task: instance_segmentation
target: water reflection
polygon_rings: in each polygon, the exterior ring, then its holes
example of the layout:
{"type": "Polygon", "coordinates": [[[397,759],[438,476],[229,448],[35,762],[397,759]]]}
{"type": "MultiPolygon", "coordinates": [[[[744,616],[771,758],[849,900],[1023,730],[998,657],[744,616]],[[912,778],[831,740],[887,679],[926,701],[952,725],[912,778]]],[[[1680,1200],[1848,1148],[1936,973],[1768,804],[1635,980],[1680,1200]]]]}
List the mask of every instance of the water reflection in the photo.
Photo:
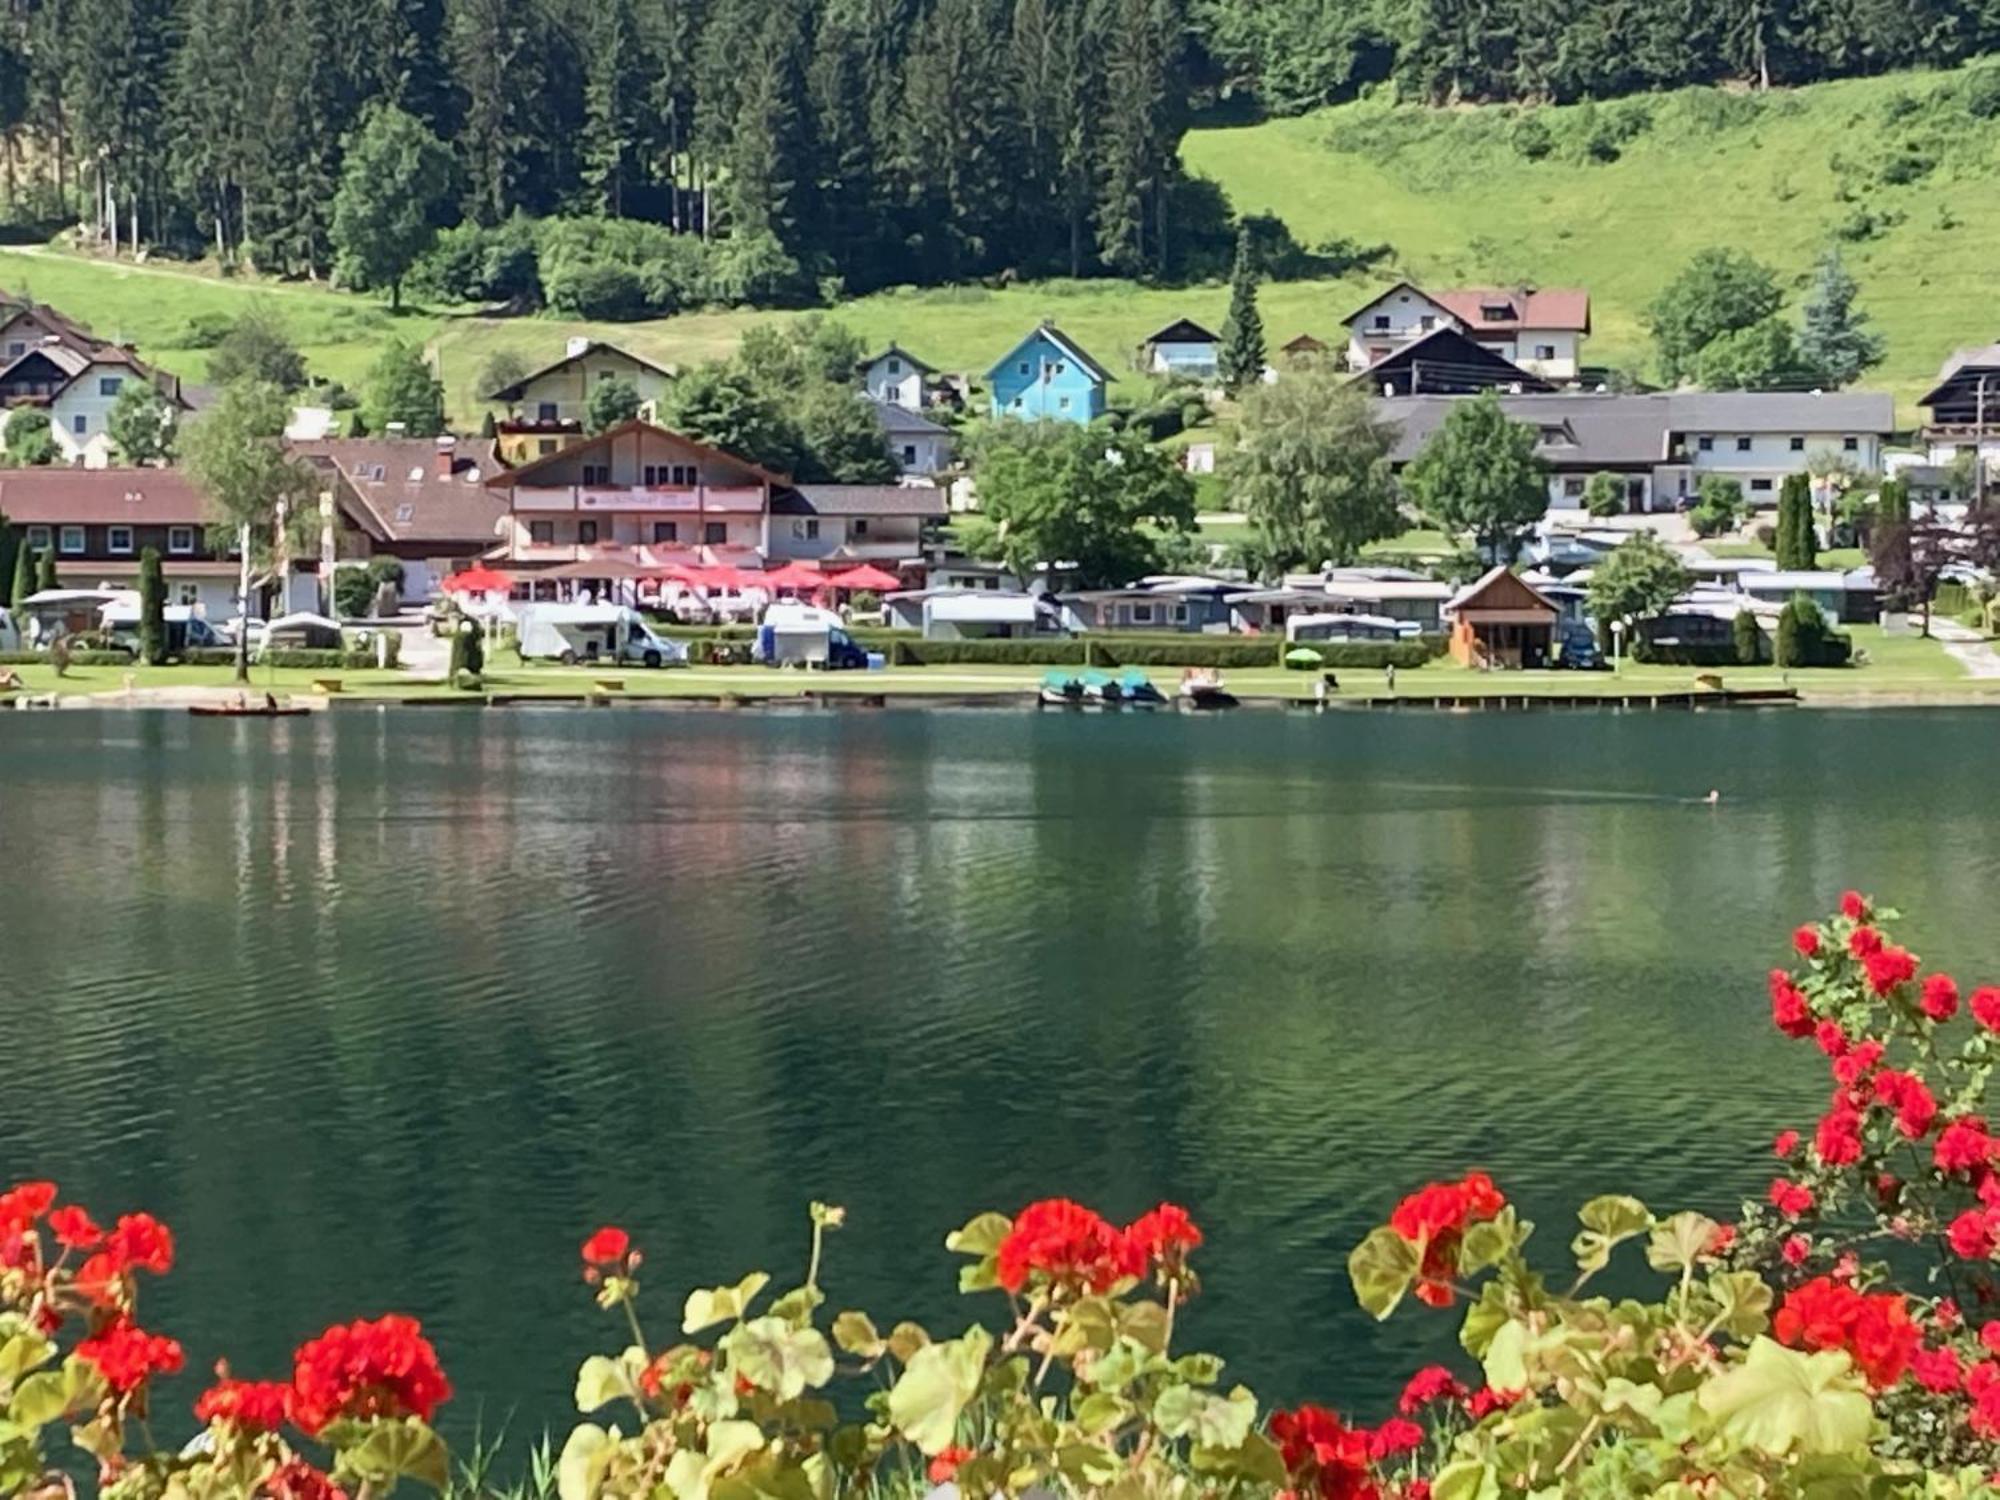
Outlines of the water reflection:
{"type": "Polygon", "coordinates": [[[930,713],[760,715],[364,712],[266,726],[92,713],[0,719],[0,845],[20,877],[0,917],[0,994],[38,1086],[0,1092],[0,1170],[54,1174],[107,1209],[151,1205],[181,1230],[183,1264],[152,1308],[201,1366],[225,1350],[242,1370],[272,1370],[323,1319],[406,1307],[434,1327],[461,1388],[560,1422],[574,1362],[600,1331],[574,1276],[574,1243],[606,1217],[640,1232],[664,1303],[686,1285],[800,1262],[808,1196],[850,1205],[832,1260],[833,1295],[891,1317],[962,1319],[940,1237],[975,1209],[1062,1190],[1126,1215],[1170,1194],[1213,1226],[1207,1293],[1190,1323],[1268,1394],[1351,1399],[1449,1340],[1444,1319],[1367,1326],[1344,1287],[1344,1254],[1404,1184],[1479,1162],[1518,1194],[1557,1255],[1575,1202],[1608,1187],[1718,1209],[1757,1184],[1774,1119],[1813,1106],[1821,1087],[1766,1031],[1759,979],[1790,923],[1856,881],[1922,914],[1911,940],[1968,973],[2000,970],[2000,943],[1984,914],[2000,858],[1978,714],[1149,720],[930,713]],[[1921,743],[1923,775],[1895,771],[1921,743]]]}

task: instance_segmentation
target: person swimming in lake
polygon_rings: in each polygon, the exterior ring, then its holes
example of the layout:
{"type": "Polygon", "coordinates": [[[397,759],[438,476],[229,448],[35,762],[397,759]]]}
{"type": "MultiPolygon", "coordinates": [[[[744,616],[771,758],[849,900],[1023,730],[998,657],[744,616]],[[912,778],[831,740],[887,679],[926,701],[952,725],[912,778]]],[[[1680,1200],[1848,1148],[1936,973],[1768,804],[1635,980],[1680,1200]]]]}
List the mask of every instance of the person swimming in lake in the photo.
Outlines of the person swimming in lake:
{"type": "Polygon", "coordinates": [[[1721,800],[1721,795],[1718,789],[1711,788],[1703,800],[1708,806],[1718,806],[1721,800]]]}

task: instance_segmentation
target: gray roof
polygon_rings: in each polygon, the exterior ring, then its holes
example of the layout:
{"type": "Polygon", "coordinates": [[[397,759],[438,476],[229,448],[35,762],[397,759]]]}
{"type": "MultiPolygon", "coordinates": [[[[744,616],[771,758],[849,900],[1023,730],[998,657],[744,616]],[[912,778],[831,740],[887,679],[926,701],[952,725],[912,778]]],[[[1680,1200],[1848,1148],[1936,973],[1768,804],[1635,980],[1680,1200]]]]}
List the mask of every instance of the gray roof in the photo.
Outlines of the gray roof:
{"type": "Polygon", "coordinates": [[[948,429],[899,404],[870,401],[886,434],[931,435],[946,434],[948,429]]]}
{"type": "Polygon", "coordinates": [[[851,516],[906,516],[943,518],[948,512],[946,492],[931,486],[808,484],[795,486],[791,491],[774,496],[773,511],[780,514],[806,514],[851,516]]]}
{"type": "MultiPolygon", "coordinates": [[[[1645,466],[1666,462],[1673,433],[1890,433],[1893,429],[1893,397],[1881,392],[1790,393],[1786,392],[1673,392],[1629,394],[1573,393],[1502,395],[1499,403],[1510,418],[1542,430],[1541,452],[1548,461],[1563,466],[1645,466]]],[[[1390,458],[1398,463],[1412,460],[1457,403],[1473,398],[1453,396],[1376,398],[1376,413],[1398,424],[1399,432],[1390,458]]]]}

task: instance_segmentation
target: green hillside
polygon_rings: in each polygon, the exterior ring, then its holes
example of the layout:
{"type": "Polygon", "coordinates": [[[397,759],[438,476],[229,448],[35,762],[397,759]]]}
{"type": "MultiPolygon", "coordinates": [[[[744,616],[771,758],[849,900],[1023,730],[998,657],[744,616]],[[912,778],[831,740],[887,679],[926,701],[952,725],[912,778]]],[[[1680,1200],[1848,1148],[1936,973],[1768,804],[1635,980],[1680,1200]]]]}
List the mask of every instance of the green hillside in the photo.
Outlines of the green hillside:
{"type": "Polygon", "coordinates": [[[1245,128],[1194,132],[1183,152],[1192,169],[1223,184],[1239,210],[1277,212],[1307,244],[1333,235],[1393,245],[1402,272],[1435,283],[1525,280],[1589,288],[1596,326],[1587,351],[1594,362],[1641,367],[1649,353],[1641,315],[1658,288],[1699,248],[1732,244],[1775,266],[1800,295],[1823,247],[1837,243],[1888,346],[1886,364],[1872,376],[1907,402],[1920,393],[1951,348],[2000,336],[2000,313],[1993,307],[1993,251],[2000,227],[2000,69],[1839,81],[1766,96],[1705,89],[1557,109],[1414,110],[1360,103],[1245,128]]]}
{"type": "MultiPolygon", "coordinates": [[[[1267,285],[1262,297],[1272,345],[1305,330],[1328,338],[1368,289],[1398,274],[1437,283],[1523,280],[1587,286],[1595,304],[1592,361],[1643,369],[1650,355],[1640,317],[1653,294],[1696,249],[1729,243],[1773,263],[1799,294],[1821,248],[1838,242],[1889,349],[1876,379],[1896,390],[1906,422],[1916,418],[1912,402],[1951,348],[2000,335],[1990,296],[1992,247],[2000,238],[2000,67],[1839,82],[1763,96],[1704,89],[1558,109],[1427,110],[1361,103],[1253,126],[1195,130],[1185,142],[1187,164],[1223,187],[1239,210],[1277,213],[1307,245],[1332,237],[1394,246],[1394,264],[1366,280],[1267,285]]],[[[354,385],[385,337],[425,340],[441,359],[455,417],[474,419],[478,371],[503,346],[535,361],[556,357],[570,334],[604,336],[669,364],[724,355],[749,323],[795,314],[717,311],[636,324],[580,324],[545,318],[499,320],[429,309],[393,319],[377,301],[306,285],[218,279],[175,265],[111,265],[46,251],[0,250],[0,286],[54,303],[103,331],[133,340],[167,367],[199,379],[207,356],[189,340],[189,319],[263,301],[291,323],[315,371],[354,385]]],[[[893,338],[946,369],[981,372],[1038,318],[1052,317],[1116,371],[1129,371],[1131,350],[1152,329],[1183,314],[1219,327],[1228,299],[1224,284],[1162,290],[1105,280],[877,293],[837,311],[871,343],[893,338]]]]}

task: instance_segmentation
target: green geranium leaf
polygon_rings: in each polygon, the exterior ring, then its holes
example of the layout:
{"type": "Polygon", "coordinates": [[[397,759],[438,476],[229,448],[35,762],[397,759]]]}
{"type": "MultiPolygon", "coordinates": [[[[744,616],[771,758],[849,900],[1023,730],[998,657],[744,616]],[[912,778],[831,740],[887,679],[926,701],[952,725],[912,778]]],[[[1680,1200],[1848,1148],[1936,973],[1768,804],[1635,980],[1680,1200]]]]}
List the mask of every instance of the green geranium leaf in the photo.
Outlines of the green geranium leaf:
{"type": "Polygon", "coordinates": [[[1225,1366],[1224,1359],[1210,1353],[1196,1352],[1181,1357],[1173,1361],[1170,1368],[1177,1377],[1189,1384],[1201,1386],[1211,1386],[1218,1381],[1225,1366]]]}
{"type": "Polygon", "coordinates": [[[960,1339],[927,1345],[916,1352],[889,1394],[889,1411],[892,1424],[925,1454],[934,1457],[952,1442],[960,1413],[978,1390],[992,1338],[984,1329],[974,1328],[960,1339]]]}
{"type": "Polygon", "coordinates": [[[1839,1454],[1858,1450],[1868,1442],[1872,1418],[1871,1400],[1846,1354],[1837,1350],[1810,1354],[1786,1348],[1761,1335],[1752,1342],[1742,1365],[1705,1382],[1698,1392],[1700,1406],[1718,1422],[1723,1432],[1745,1446],[1774,1454],[1839,1454]]]}
{"type": "Polygon", "coordinates": [[[824,1336],[816,1328],[796,1328],[779,1316],[765,1316],[739,1324],[723,1341],[731,1356],[732,1370],[782,1402],[795,1399],[807,1389],[823,1386],[834,1374],[835,1358],[824,1336]]]}
{"type": "Polygon", "coordinates": [[[1262,1434],[1253,1432],[1234,1448],[1218,1449],[1196,1445],[1190,1451],[1190,1462],[1195,1471],[1268,1487],[1283,1487],[1288,1477],[1281,1453],[1275,1444],[1262,1434]]]}
{"type": "Polygon", "coordinates": [[[945,1245],[948,1250],[983,1258],[995,1254],[1012,1228],[1011,1220],[1001,1214],[988,1212],[977,1216],[961,1228],[947,1235],[945,1245]]]}
{"type": "Polygon", "coordinates": [[[578,1373],[575,1389],[575,1399],[578,1410],[584,1413],[593,1412],[615,1400],[637,1395],[635,1384],[623,1362],[598,1354],[585,1360],[578,1373]]]}
{"type": "Polygon", "coordinates": [[[1579,1218],[1584,1227],[1572,1240],[1572,1249],[1580,1271],[1593,1272],[1607,1264],[1616,1245],[1647,1230],[1652,1222],[1650,1213],[1639,1199],[1621,1195],[1606,1195],[1592,1200],[1579,1211],[1579,1218]]]}
{"type": "Polygon", "coordinates": [[[897,1324],[892,1330],[887,1341],[890,1353],[900,1362],[907,1365],[917,1352],[931,1342],[926,1330],[914,1322],[906,1321],[897,1324]]]}
{"type": "Polygon", "coordinates": [[[810,1321],[811,1315],[825,1300],[824,1293],[814,1286],[802,1286],[791,1291],[774,1301],[768,1314],[796,1325],[802,1325],[810,1321]]]}
{"type": "Polygon", "coordinates": [[[734,1418],[741,1408],[733,1377],[717,1377],[694,1383],[688,1397],[687,1410],[698,1419],[712,1424],[734,1418]]]}
{"type": "Polygon", "coordinates": [[[437,1490],[444,1490],[449,1480],[449,1455],[443,1442],[430,1427],[415,1417],[402,1420],[379,1419],[363,1424],[365,1434],[357,1442],[337,1448],[338,1467],[341,1472],[385,1490],[402,1478],[410,1478],[437,1490]]]}
{"type": "Polygon", "coordinates": [[[1515,1390],[1524,1388],[1529,1384],[1525,1358],[1530,1342],[1526,1328],[1518,1322],[1509,1321],[1498,1329],[1489,1342],[1482,1360],[1486,1383],[1496,1390],[1515,1390]]]}
{"type": "Polygon", "coordinates": [[[1774,1298],[1773,1290],[1752,1271],[1719,1272],[1709,1278],[1708,1287],[1723,1317],[1722,1327],[1735,1338],[1748,1339],[1764,1331],[1774,1298]]]}
{"type": "Polygon", "coordinates": [[[41,1367],[54,1357],[57,1349],[53,1342],[30,1330],[22,1330],[0,1343],[0,1389],[11,1389],[27,1374],[41,1367]]]}
{"type": "Polygon", "coordinates": [[[10,1419],[27,1430],[34,1431],[61,1418],[69,1409],[70,1396],[63,1374],[58,1371],[46,1371],[28,1376],[16,1386],[10,1409],[10,1419]]]}
{"type": "Polygon", "coordinates": [[[557,1473],[559,1500],[596,1500],[612,1455],[614,1440],[611,1434],[593,1424],[581,1424],[570,1433],[559,1460],[557,1473]]]}
{"type": "Polygon", "coordinates": [[[1460,1345],[1473,1357],[1482,1359],[1496,1334],[1511,1322],[1511,1315],[1506,1304],[1506,1294],[1499,1284],[1489,1281],[1480,1290],[1479,1296],[1469,1306],[1460,1331],[1460,1345]]]}
{"type": "Polygon", "coordinates": [[[1142,1300],[1122,1306],[1117,1317],[1117,1330],[1123,1335],[1134,1340],[1152,1353],[1165,1354],[1168,1335],[1168,1322],[1164,1305],[1148,1300],[1142,1300]]]}
{"type": "Polygon", "coordinates": [[[1110,1392],[1098,1391],[1086,1397],[1076,1405],[1074,1416],[1080,1430],[1088,1437],[1098,1437],[1118,1426],[1132,1410],[1128,1402],[1110,1392]]]}
{"type": "Polygon", "coordinates": [[[1685,1210],[1656,1225],[1651,1234],[1647,1249],[1648,1263],[1657,1271],[1678,1272],[1695,1263],[1705,1251],[1717,1227],[1716,1221],[1698,1213],[1685,1210]]]}
{"type": "Polygon", "coordinates": [[[689,1293],[684,1309],[683,1332],[691,1334],[718,1323],[741,1319],[749,1305],[770,1281],[769,1274],[754,1271],[734,1286],[697,1290],[689,1293]]]}
{"type": "Polygon", "coordinates": [[[1492,1468],[1484,1462],[1466,1459],[1449,1463],[1437,1474],[1432,1486],[1432,1500],[1497,1500],[1501,1492],[1499,1482],[1492,1468]]]}
{"type": "Polygon", "coordinates": [[[840,1313],[835,1319],[832,1326],[833,1341],[842,1351],[866,1359],[878,1359],[888,1346],[866,1313],[851,1310],[840,1313]]]}
{"type": "Polygon", "coordinates": [[[1379,1321],[1386,1318],[1400,1302],[1417,1276],[1421,1263],[1416,1247],[1384,1225],[1373,1230],[1349,1257],[1349,1270],[1357,1301],[1379,1321]]]}
{"type": "Polygon", "coordinates": [[[1256,1400],[1248,1390],[1239,1386],[1226,1397],[1184,1385],[1173,1385],[1160,1392],[1152,1411],[1153,1422],[1169,1438],[1192,1437],[1200,1446],[1231,1451],[1241,1445],[1248,1436],[1256,1418],[1256,1400]]]}
{"type": "Polygon", "coordinates": [[[1154,1357],[1135,1341],[1121,1337],[1106,1353],[1088,1366],[1088,1382],[1101,1390],[1120,1391],[1143,1373],[1154,1357]]]}

